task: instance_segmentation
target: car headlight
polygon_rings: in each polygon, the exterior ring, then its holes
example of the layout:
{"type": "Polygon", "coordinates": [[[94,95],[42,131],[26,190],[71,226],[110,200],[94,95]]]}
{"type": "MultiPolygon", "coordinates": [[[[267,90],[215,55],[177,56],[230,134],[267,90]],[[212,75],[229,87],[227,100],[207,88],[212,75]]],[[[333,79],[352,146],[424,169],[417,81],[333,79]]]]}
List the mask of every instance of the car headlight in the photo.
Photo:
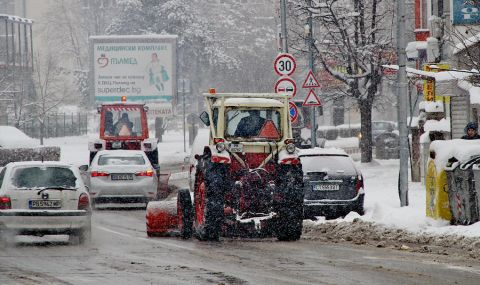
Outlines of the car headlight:
{"type": "Polygon", "coordinates": [[[294,144],[292,143],[286,145],[286,149],[289,154],[293,154],[295,152],[296,148],[294,144]]]}
{"type": "Polygon", "coordinates": [[[218,152],[222,152],[225,151],[226,147],[225,143],[224,142],[220,142],[216,144],[216,148],[218,152]]]}

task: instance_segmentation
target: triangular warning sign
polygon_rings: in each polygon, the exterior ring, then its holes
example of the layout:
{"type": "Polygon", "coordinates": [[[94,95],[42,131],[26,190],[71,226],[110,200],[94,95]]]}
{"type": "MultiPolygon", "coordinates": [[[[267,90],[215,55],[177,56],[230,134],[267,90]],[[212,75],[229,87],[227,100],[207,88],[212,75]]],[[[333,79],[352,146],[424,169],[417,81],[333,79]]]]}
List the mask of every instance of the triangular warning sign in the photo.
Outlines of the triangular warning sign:
{"type": "Polygon", "coordinates": [[[315,88],[320,87],[320,85],[318,81],[315,77],[312,71],[313,70],[310,70],[302,86],[302,88],[315,88]]]}
{"type": "Polygon", "coordinates": [[[321,103],[319,99],[315,93],[313,89],[311,89],[303,103],[303,106],[321,106],[321,103]]]}

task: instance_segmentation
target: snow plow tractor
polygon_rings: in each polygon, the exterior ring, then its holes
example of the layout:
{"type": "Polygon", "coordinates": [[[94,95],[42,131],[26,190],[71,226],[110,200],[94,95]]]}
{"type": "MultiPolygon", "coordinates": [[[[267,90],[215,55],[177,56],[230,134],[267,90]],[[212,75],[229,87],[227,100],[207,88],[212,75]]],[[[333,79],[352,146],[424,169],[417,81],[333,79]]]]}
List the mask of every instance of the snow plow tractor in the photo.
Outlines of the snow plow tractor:
{"type": "Polygon", "coordinates": [[[143,150],[146,154],[153,166],[158,166],[158,159],[157,138],[149,138],[149,133],[146,113],[149,109],[143,104],[126,103],[123,97],[121,103],[103,104],[97,108],[100,118],[100,131],[99,138],[89,142],[90,157],[89,162],[91,163],[97,152],[101,150],[114,150],[118,149],[129,150],[143,150]]]}
{"type": "MultiPolygon", "coordinates": [[[[182,237],[187,238],[194,234],[199,240],[218,240],[220,236],[233,237],[276,237],[280,240],[297,240],[301,237],[303,216],[303,174],[300,162],[292,136],[288,97],[271,94],[238,93],[234,94],[216,94],[213,90],[205,95],[207,110],[200,115],[201,120],[210,128],[209,141],[200,153],[195,155],[196,162],[190,168],[190,188],[194,195],[184,190],[178,193],[176,217],[176,225],[182,237]]],[[[162,225],[168,224],[166,212],[175,214],[170,210],[161,211],[157,208],[147,212],[147,231],[155,231],[155,224],[162,225]]]]}

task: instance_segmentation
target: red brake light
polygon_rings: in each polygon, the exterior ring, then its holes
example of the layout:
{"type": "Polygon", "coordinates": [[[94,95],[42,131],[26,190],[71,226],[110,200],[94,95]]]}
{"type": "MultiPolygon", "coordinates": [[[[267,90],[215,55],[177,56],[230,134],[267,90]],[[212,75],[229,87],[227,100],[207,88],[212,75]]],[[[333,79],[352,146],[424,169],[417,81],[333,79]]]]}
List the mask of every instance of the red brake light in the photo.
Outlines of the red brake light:
{"type": "Polygon", "coordinates": [[[134,175],[139,176],[145,176],[152,177],[154,173],[154,171],[152,170],[148,170],[146,171],[138,172],[134,175]]]}
{"type": "Polygon", "coordinates": [[[88,195],[86,193],[82,193],[79,198],[78,203],[78,210],[89,210],[90,206],[89,199],[88,195]]]}
{"type": "Polygon", "coordinates": [[[109,173],[105,172],[92,171],[91,173],[91,177],[105,177],[110,175],[109,173]]]}
{"type": "Polygon", "coordinates": [[[218,144],[218,143],[226,141],[222,138],[214,138],[214,144],[218,144]]]}
{"type": "Polygon", "coordinates": [[[3,210],[7,209],[11,209],[11,201],[10,197],[5,196],[1,196],[3,197],[0,197],[0,209],[3,210]]]}
{"type": "Polygon", "coordinates": [[[359,175],[356,183],[356,188],[357,194],[360,190],[360,189],[364,187],[363,180],[363,176],[361,175],[359,175]]]}

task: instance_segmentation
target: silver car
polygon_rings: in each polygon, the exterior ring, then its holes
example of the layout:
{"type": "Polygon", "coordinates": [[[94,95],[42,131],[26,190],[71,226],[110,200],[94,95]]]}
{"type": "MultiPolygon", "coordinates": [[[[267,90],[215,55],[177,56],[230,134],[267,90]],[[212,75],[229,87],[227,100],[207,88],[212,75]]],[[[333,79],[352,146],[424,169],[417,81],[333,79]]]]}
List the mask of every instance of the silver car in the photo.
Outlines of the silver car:
{"type": "Polygon", "coordinates": [[[158,172],[151,164],[149,160],[143,151],[131,150],[105,150],[97,153],[90,166],[85,177],[90,189],[90,194],[93,200],[93,204],[95,208],[104,207],[108,208],[125,206],[128,202],[128,207],[145,207],[147,203],[155,198],[157,194],[158,184],[158,172]]]}
{"type": "Polygon", "coordinates": [[[90,198],[86,188],[82,181],[79,171],[73,166],[58,162],[13,162],[6,165],[0,172],[0,240],[4,243],[16,235],[34,235],[38,236],[66,234],[70,235],[70,240],[81,243],[88,242],[91,237],[91,213],[90,198]]]}

